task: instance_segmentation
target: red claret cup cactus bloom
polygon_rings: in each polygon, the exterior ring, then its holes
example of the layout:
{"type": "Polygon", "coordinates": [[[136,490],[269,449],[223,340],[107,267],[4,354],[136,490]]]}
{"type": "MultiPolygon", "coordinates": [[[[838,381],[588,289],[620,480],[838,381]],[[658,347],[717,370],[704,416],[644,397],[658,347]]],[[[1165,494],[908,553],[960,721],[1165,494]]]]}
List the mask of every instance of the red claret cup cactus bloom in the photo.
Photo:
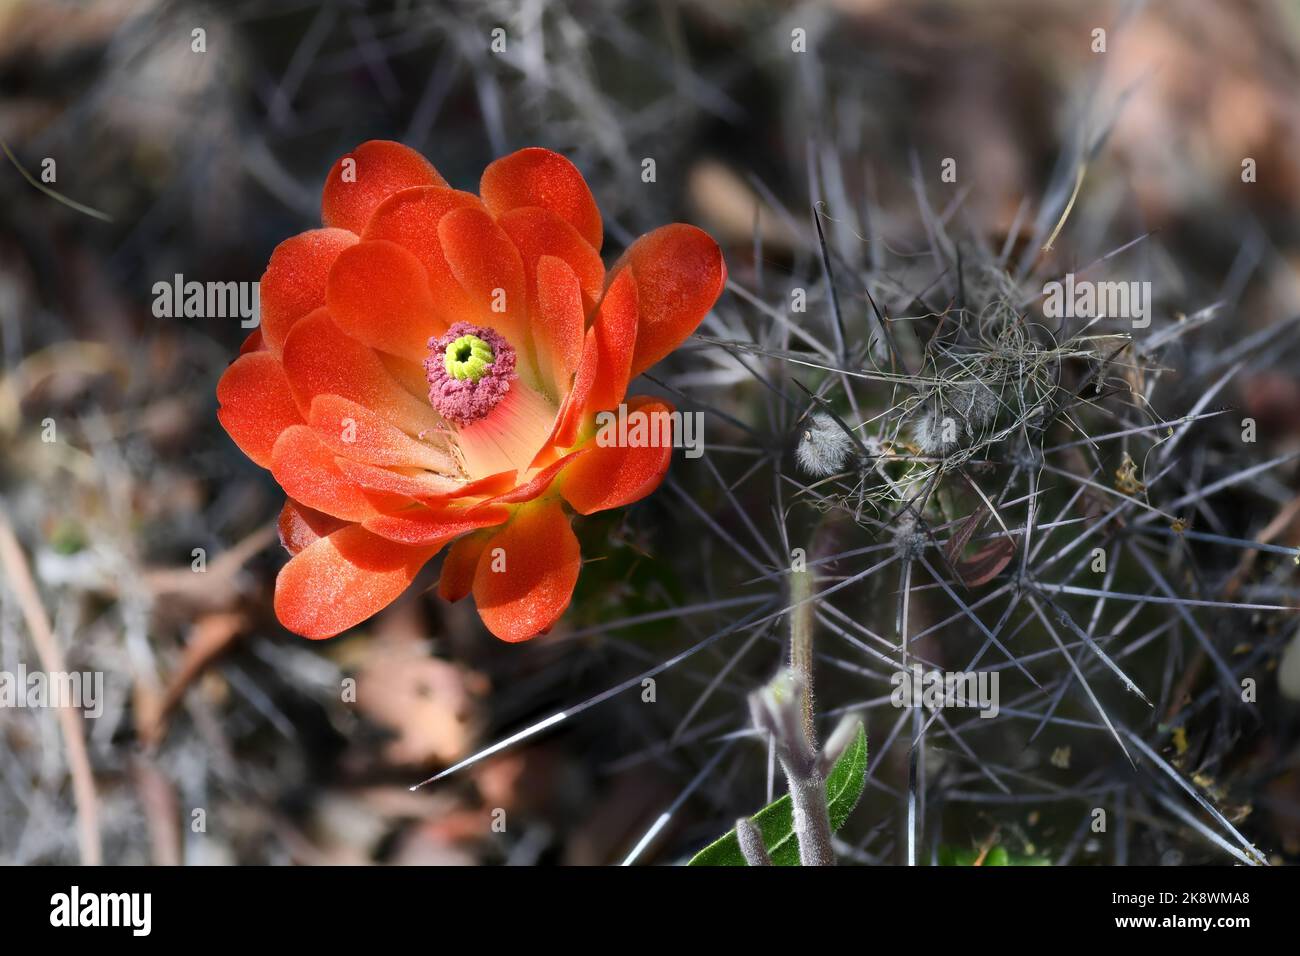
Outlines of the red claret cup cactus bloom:
{"type": "Polygon", "coordinates": [[[543,148],[524,149],[493,162],[482,174],[479,196],[452,189],[423,156],[397,143],[372,140],[334,163],[323,190],[321,227],[290,238],[276,247],[260,285],[261,323],[218,383],[219,419],[239,448],[271,472],[288,497],[279,521],[282,542],[292,556],[276,579],[275,612],[286,628],[309,638],[329,638],[363,621],[396,599],[428,561],[449,545],[437,590],[450,601],[472,594],[489,631],[513,643],[549,630],[569,605],[582,560],[571,517],[621,507],[654,492],[669,466],[671,447],[611,447],[596,441],[595,415],[626,403],[628,412],[671,413],[671,406],[656,397],[624,398],[630,381],[674,350],[698,326],[723,289],[726,268],[716,243],[700,229],[676,223],[639,238],[607,273],[601,258],[602,219],[586,182],[569,160],[543,148]]]}

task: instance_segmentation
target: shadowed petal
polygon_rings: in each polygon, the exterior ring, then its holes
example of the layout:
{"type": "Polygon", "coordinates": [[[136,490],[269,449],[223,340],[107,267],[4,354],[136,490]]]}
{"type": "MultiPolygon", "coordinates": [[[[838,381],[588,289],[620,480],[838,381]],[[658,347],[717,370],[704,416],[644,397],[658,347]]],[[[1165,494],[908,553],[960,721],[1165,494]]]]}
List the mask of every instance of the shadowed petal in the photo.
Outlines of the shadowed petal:
{"type": "Polygon", "coordinates": [[[645,434],[655,436],[656,445],[646,444],[635,447],[600,447],[594,439],[587,447],[590,452],[565,470],[557,485],[575,511],[586,514],[623,506],[644,498],[658,487],[667,471],[672,457],[671,443],[663,444],[664,431],[672,431],[661,426],[664,420],[653,416],[672,414],[673,407],[662,400],[640,396],[628,401],[629,424],[635,412],[649,416],[645,434]]]}
{"type": "MultiPolygon", "coordinates": [[[[537,261],[544,256],[553,256],[564,260],[578,277],[583,295],[584,312],[591,310],[601,297],[605,275],[604,265],[598,253],[571,225],[549,210],[536,207],[525,207],[507,212],[499,217],[498,223],[519,251],[526,271],[530,290],[536,290],[537,261]]],[[[529,302],[530,315],[537,299],[535,293],[529,302]]]]}
{"type": "Polygon", "coordinates": [[[471,592],[478,562],[486,544],[491,537],[491,532],[479,532],[462,537],[453,543],[444,559],[437,587],[439,595],[445,600],[453,602],[460,600],[471,592]]]}
{"type": "Polygon", "coordinates": [[[549,629],[568,607],[579,574],[581,559],[579,544],[560,502],[552,500],[521,505],[509,523],[488,541],[476,568],[473,591],[478,612],[489,630],[500,639],[511,643],[527,640],[549,629]]]}
{"type": "Polygon", "coordinates": [[[287,499],[278,520],[278,531],[281,544],[291,555],[296,554],[317,540],[347,525],[345,521],[307,507],[291,499],[287,499]]]}
{"type": "Polygon", "coordinates": [[[588,419],[588,402],[598,374],[599,344],[595,328],[587,330],[581,355],[572,388],[561,406],[551,435],[534,462],[534,466],[543,464],[553,450],[571,447],[579,438],[588,419]]]}
{"type": "Polygon", "coordinates": [[[255,329],[246,337],[239,350],[239,354],[242,355],[252,352],[267,350],[264,340],[261,327],[255,329]]]}
{"type": "Polygon", "coordinates": [[[486,212],[463,206],[444,215],[438,225],[438,231],[450,269],[473,303],[474,313],[463,320],[484,324],[500,332],[522,357],[529,354],[527,328],[527,290],[524,266],[519,252],[506,234],[486,212]]]}
{"type": "Polygon", "coordinates": [[[581,356],[584,335],[585,315],[579,282],[572,269],[562,259],[543,255],[537,262],[536,287],[537,307],[530,312],[532,335],[542,373],[554,385],[556,398],[561,400],[567,395],[581,356]]]}

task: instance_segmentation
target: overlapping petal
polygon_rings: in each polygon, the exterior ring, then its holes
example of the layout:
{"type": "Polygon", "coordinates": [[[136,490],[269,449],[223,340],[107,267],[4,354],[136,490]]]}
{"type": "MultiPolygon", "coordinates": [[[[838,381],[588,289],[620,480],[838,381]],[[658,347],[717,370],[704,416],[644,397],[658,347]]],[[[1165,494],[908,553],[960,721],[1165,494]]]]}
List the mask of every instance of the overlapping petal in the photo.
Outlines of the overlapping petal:
{"type": "Polygon", "coordinates": [[[561,406],[553,429],[547,444],[533,464],[538,465],[547,457],[551,446],[562,449],[572,447],[578,440],[584,424],[588,419],[589,398],[599,373],[599,343],[596,329],[587,330],[572,387],[561,406]]]}
{"type": "MultiPolygon", "coordinates": [[[[544,255],[563,259],[578,277],[583,298],[584,311],[590,310],[600,299],[604,283],[605,269],[599,254],[578,232],[574,227],[549,210],[538,207],[523,207],[505,213],[498,218],[498,224],[518,250],[523,262],[530,289],[535,291],[538,262],[544,255]]],[[[531,295],[529,301],[530,313],[536,302],[536,295],[531,295]]]]}
{"type": "Polygon", "coordinates": [[[336,161],[327,176],[322,196],[322,220],[325,225],[349,230],[358,235],[362,233],[375,209],[387,198],[400,190],[420,186],[447,187],[447,183],[427,159],[414,150],[393,141],[373,140],[362,144],[336,161]]]}
{"type": "Polygon", "coordinates": [[[712,238],[697,228],[682,223],[659,228],[641,237],[626,252],[611,271],[611,285],[622,269],[631,269],[638,289],[640,321],[631,372],[634,377],[669,354],[695,330],[716,301],[726,282],[726,269],[720,250],[712,238]]]}
{"type": "Polygon", "coordinates": [[[287,628],[307,638],[318,639],[332,637],[365,620],[395,600],[409,585],[424,564],[437,552],[442,543],[415,547],[400,545],[377,536],[356,525],[348,525],[307,545],[286,564],[277,578],[274,601],[277,617],[287,628]]]}
{"type": "Polygon", "coordinates": [[[341,330],[366,345],[395,355],[418,359],[423,358],[429,337],[446,331],[446,325],[435,315],[433,297],[425,267],[415,255],[400,245],[382,240],[367,240],[345,249],[335,261],[328,278],[326,301],[330,315],[341,330]]]}
{"type": "Polygon", "coordinates": [[[329,272],[340,253],[358,241],[354,234],[345,230],[328,228],[307,231],[284,241],[275,249],[259,285],[260,327],[266,345],[278,355],[295,322],[324,305],[329,272]]]}
{"type": "Polygon", "coordinates": [[[581,357],[585,330],[585,313],[581,288],[577,276],[564,260],[550,256],[543,256],[538,260],[535,277],[537,308],[530,312],[532,335],[542,375],[548,375],[557,395],[567,394],[581,357]]]}
{"type": "Polygon", "coordinates": [[[515,486],[518,474],[517,469],[511,469],[461,483],[455,491],[428,495],[418,499],[423,503],[433,508],[442,508],[453,502],[475,502],[480,499],[504,493],[515,486]]]}
{"type": "MultiPolygon", "coordinates": [[[[296,425],[284,430],[276,441],[271,458],[271,472],[277,482],[290,497],[313,509],[346,521],[359,521],[380,513],[373,499],[364,494],[360,488],[340,471],[332,451],[322,443],[310,426],[296,425]]],[[[390,506],[401,505],[401,500],[391,495],[380,499],[382,503],[390,506]]]]}
{"type": "Polygon", "coordinates": [[[487,543],[492,536],[492,532],[477,532],[460,538],[451,545],[444,559],[437,588],[439,595],[445,600],[455,602],[470,594],[472,589],[478,563],[487,543]]]}
{"type": "Polygon", "coordinates": [[[535,147],[521,150],[496,160],[486,168],[481,178],[480,193],[488,209],[497,217],[516,208],[532,206],[548,209],[573,226],[584,239],[597,251],[601,249],[603,234],[602,219],[594,199],[580,171],[564,156],[546,149],[535,147]]]}
{"type": "Polygon", "coordinates": [[[425,267],[437,322],[442,330],[471,313],[474,307],[473,300],[457,281],[448,264],[438,232],[438,226],[444,216],[455,209],[468,207],[482,210],[483,206],[478,197],[468,193],[441,187],[417,187],[397,192],[384,201],[374,212],[363,235],[363,239],[389,241],[401,246],[416,256],[425,267]]]}
{"type": "Polygon", "coordinates": [[[294,401],[289,382],[282,365],[267,351],[243,354],[224,373],[217,385],[218,419],[231,437],[250,459],[262,467],[270,467],[271,451],[280,434],[289,427],[303,422],[303,417],[294,401]]]}
{"type": "Polygon", "coordinates": [[[432,409],[399,384],[373,350],[342,332],[325,309],[320,309],[298,322],[285,344],[283,362],[294,398],[304,415],[309,414],[312,399],[321,394],[338,395],[368,408],[409,432],[436,431],[441,425],[432,409]]]}
{"type": "Polygon", "coordinates": [[[468,509],[462,508],[429,509],[419,508],[395,514],[378,515],[363,522],[367,529],[387,539],[411,545],[424,545],[447,541],[466,533],[503,523],[510,515],[509,509],[502,507],[468,509]]]}
{"type": "Polygon", "coordinates": [[[519,251],[490,215],[474,208],[462,207],[447,213],[438,223],[438,233],[451,272],[472,301],[472,311],[467,319],[483,323],[501,333],[522,356],[528,355],[526,272],[519,251]]]}
{"type": "Polygon", "coordinates": [[[647,434],[654,434],[654,442],[627,446],[613,444],[603,447],[593,439],[589,453],[566,469],[560,486],[565,499],[575,511],[584,515],[627,505],[644,498],[658,487],[666,473],[672,457],[672,444],[663,442],[665,426],[660,425],[665,420],[655,417],[670,415],[675,409],[663,400],[641,396],[628,401],[627,415],[629,419],[635,414],[647,415],[650,423],[647,434]]]}
{"type": "Polygon", "coordinates": [[[542,468],[526,482],[515,487],[509,491],[485,500],[471,508],[471,513],[477,513],[479,509],[492,508],[535,500],[547,492],[563,470],[591,449],[584,447],[561,457],[542,468]]]}
{"type": "Polygon", "coordinates": [[[417,441],[386,419],[364,406],[336,395],[321,394],[312,399],[308,421],[320,440],[336,454],[364,463],[375,465],[420,468],[445,474],[454,471],[454,463],[446,453],[426,443],[417,441]]]}
{"type": "Polygon", "coordinates": [[[638,335],[638,289],[630,270],[624,270],[612,282],[592,325],[596,350],[596,374],[583,404],[583,411],[592,413],[612,409],[622,401],[627,391],[638,335]]]}
{"type": "Polygon", "coordinates": [[[239,354],[243,355],[251,352],[262,351],[266,349],[266,346],[261,328],[260,327],[253,330],[245,339],[239,349],[239,354]]]}
{"type": "Polygon", "coordinates": [[[424,503],[433,496],[443,496],[448,499],[460,494],[462,483],[458,480],[446,478],[417,468],[395,468],[378,466],[339,456],[334,460],[342,474],[365,492],[397,496],[424,503]]]}
{"type": "Polygon", "coordinates": [[[278,531],[281,544],[291,555],[296,554],[320,538],[324,537],[347,525],[346,521],[309,508],[289,497],[283,506],[278,522],[278,531]]]}

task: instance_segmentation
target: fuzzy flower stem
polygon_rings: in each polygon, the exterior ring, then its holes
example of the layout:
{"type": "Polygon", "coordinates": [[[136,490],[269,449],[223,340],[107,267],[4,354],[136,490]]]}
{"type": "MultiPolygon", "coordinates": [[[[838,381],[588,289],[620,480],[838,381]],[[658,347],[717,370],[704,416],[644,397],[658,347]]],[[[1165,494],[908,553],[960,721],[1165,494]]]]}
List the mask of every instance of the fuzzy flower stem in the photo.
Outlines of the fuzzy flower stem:
{"type": "Polygon", "coordinates": [[[811,748],[816,744],[814,724],[813,685],[813,637],[815,614],[815,604],[811,599],[814,588],[812,571],[792,572],[789,594],[792,607],[791,622],[790,667],[802,678],[802,691],[800,705],[803,734],[811,748]]]}
{"type": "Polygon", "coordinates": [[[835,866],[835,860],[826,794],[826,765],[803,729],[802,708],[806,686],[801,674],[787,667],[770,683],[750,696],[751,711],[756,728],[771,735],[777,757],[785,774],[792,803],[794,828],[798,841],[801,864],[805,866],[835,866]]]}
{"type": "Polygon", "coordinates": [[[814,724],[814,636],[816,613],[816,584],[814,567],[822,554],[828,551],[827,540],[830,530],[824,518],[816,523],[811,530],[806,558],[808,563],[804,570],[792,570],[789,576],[788,594],[790,605],[790,643],[789,666],[802,680],[802,693],[800,703],[803,733],[810,749],[816,749],[817,743],[814,724]]]}
{"type": "Polygon", "coordinates": [[[802,779],[790,778],[790,792],[792,797],[794,826],[799,841],[801,866],[834,866],[836,862],[832,842],[832,834],[826,798],[825,778],[814,774],[802,779]]]}
{"type": "MultiPolygon", "coordinates": [[[[791,607],[789,669],[767,688],[766,708],[754,707],[756,724],[769,730],[774,741],[776,754],[786,776],[793,807],[793,819],[803,865],[835,865],[825,787],[828,768],[818,753],[814,722],[813,678],[815,609],[815,575],[809,569],[790,574],[789,596],[791,607]],[[783,682],[789,694],[784,696],[776,689],[783,682]],[[765,710],[768,718],[766,723],[759,718],[760,709],[765,710]]],[[[826,537],[825,525],[820,521],[813,530],[808,556],[815,562],[826,537]]]]}

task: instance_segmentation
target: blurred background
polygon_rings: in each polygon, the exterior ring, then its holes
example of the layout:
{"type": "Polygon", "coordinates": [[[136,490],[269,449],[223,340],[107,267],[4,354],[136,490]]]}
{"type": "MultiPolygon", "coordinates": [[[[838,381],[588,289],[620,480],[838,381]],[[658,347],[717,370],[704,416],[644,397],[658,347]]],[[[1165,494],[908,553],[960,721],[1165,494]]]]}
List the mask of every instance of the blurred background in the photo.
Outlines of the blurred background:
{"type": "MultiPolygon", "coordinates": [[[[1266,461],[1196,525],[1226,538],[1300,547],[1295,451],[1300,437],[1300,98],[1300,7],[1266,0],[1068,3],[1054,0],[839,0],[817,3],[728,0],[323,3],[0,0],[0,510],[0,671],[40,667],[39,647],[59,649],[69,668],[105,673],[104,713],[79,723],[48,710],[0,709],[0,861],[8,863],[587,864],[680,862],[767,801],[774,781],[764,744],[748,736],[745,698],[784,658],[784,625],[727,633],[744,615],[781,605],[780,559],[819,509],[797,510],[791,458],[813,374],[709,339],[771,344],[772,311],[787,315],[791,288],[809,289],[808,332],[829,341],[831,302],[812,211],[818,207],[852,336],[873,328],[863,284],[897,316],[918,299],[940,312],[953,274],[930,261],[935,225],[1001,260],[1030,296],[1043,277],[1104,260],[1155,286],[1157,328],[1193,325],[1161,354],[1160,415],[1183,416],[1213,386],[1212,409],[1241,409],[1187,433],[1172,499],[1266,461]],[[606,220],[606,262],[640,233],[671,220],[697,223],[722,243],[733,283],[701,333],[640,387],[707,414],[705,459],[675,460],[669,483],[636,507],[578,522],[586,562],[573,608],[552,634],[518,647],[496,642],[467,603],[448,607],[430,593],[437,561],[395,605],[346,636],[315,644],[284,632],[271,611],[281,490],[228,439],[215,420],[215,383],[246,333],[236,319],[155,318],[152,288],[160,280],[257,281],[276,243],[319,222],[319,187],[337,156],[369,138],[397,139],[425,153],[455,188],[474,190],[492,158],[530,144],[565,152],[586,175],[606,220]],[[556,724],[417,792],[410,785],[560,712],[556,724]],[[1034,254],[1070,199],[1080,167],[1087,171],[1045,272],[1034,254]],[[1243,414],[1260,422],[1257,444],[1235,441],[1243,414]],[[956,182],[940,178],[943,159],[956,159],[956,182]]],[[[922,863],[1001,846],[1023,861],[1066,863],[1231,863],[1238,842],[1178,777],[1275,864],[1300,858],[1300,752],[1293,614],[1196,609],[1192,624],[1165,604],[1134,620],[1108,609],[1121,643],[1170,626],[1132,651],[1153,708],[1099,677],[1093,686],[1155,757],[1120,752],[1063,664],[1039,659],[1033,670],[1079,727],[1005,718],[976,734],[935,738],[922,786],[922,863]],[[1197,655],[1197,631],[1258,681],[1258,702],[1236,707],[1197,655]],[[1089,827],[1095,806],[1112,810],[1105,833],[1089,827]]],[[[904,860],[909,743],[895,711],[869,704],[888,692],[887,672],[821,634],[818,701],[826,716],[861,705],[871,747],[868,793],[841,835],[844,862],[894,864],[904,860]]],[[[1285,554],[1206,548],[1170,579],[1258,603],[1296,605],[1295,563],[1285,554]]],[[[898,579],[847,589],[841,613],[860,622],[892,619],[898,579]]],[[[916,594],[917,631],[950,615],[941,589],[916,594]]],[[[845,549],[870,546],[882,529],[851,523],[836,537],[845,549]]],[[[870,387],[828,399],[869,419],[870,387]]],[[[926,653],[956,668],[962,661],[940,632],[926,653]]]]}

